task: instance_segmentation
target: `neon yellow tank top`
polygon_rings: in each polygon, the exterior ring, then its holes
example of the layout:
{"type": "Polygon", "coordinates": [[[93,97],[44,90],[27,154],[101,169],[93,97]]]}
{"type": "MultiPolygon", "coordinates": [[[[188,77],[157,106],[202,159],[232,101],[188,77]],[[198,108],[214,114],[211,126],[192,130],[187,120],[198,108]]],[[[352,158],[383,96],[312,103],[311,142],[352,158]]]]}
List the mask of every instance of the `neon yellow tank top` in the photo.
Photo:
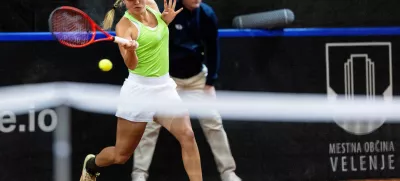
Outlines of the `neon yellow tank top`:
{"type": "Polygon", "coordinates": [[[138,58],[138,64],[134,70],[129,70],[129,72],[143,76],[148,77],[157,77],[162,76],[168,73],[169,69],[169,33],[168,26],[161,18],[161,13],[154,10],[146,5],[146,9],[150,11],[157,19],[157,26],[154,28],[145,25],[136,19],[126,11],[124,16],[137,25],[139,32],[137,40],[140,46],[136,49],[136,53],[138,58]]]}

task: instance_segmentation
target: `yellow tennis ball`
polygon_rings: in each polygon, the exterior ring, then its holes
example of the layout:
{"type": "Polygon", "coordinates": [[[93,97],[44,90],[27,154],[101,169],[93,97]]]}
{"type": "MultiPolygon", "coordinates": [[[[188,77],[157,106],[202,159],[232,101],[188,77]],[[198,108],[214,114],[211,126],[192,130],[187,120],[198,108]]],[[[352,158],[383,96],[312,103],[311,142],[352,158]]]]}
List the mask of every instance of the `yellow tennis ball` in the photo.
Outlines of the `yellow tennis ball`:
{"type": "Polygon", "coordinates": [[[111,70],[113,66],[111,61],[108,59],[104,59],[100,60],[99,64],[99,68],[103,71],[107,71],[111,70]]]}

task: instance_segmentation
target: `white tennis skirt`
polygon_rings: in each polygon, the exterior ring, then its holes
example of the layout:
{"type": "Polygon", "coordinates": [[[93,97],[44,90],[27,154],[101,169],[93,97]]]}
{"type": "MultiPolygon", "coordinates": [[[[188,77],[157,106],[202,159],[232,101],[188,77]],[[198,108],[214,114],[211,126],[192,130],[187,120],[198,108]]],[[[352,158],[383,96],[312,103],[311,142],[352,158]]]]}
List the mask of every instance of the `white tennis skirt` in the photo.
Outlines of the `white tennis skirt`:
{"type": "Polygon", "coordinates": [[[130,72],[128,78],[126,78],[120,91],[116,116],[130,121],[137,122],[149,122],[153,121],[154,117],[160,114],[165,113],[171,113],[171,115],[177,115],[187,113],[187,110],[183,109],[171,109],[171,111],[167,110],[166,105],[159,107],[152,105],[154,103],[169,103],[173,104],[182,102],[180,97],[176,89],[177,86],[173,79],[167,74],[163,76],[159,77],[144,77],[130,72]]]}

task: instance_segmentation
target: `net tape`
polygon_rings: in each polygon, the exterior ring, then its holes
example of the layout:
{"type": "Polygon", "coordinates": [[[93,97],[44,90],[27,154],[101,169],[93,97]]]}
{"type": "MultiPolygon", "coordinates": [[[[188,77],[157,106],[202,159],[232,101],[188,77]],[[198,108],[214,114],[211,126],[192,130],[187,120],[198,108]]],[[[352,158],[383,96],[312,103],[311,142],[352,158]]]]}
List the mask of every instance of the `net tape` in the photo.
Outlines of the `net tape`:
{"type": "MultiPolygon", "coordinates": [[[[129,100],[132,105],[144,105],[151,106],[167,112],[175,108],[187,108],[192,116],[204,116],[208,110],[217,110],[224,119],[235,120],[253,120],[266,121],[271,120],[304,122],[306,120],[309,122],[330,122],[334,119],[350,120],[364,122],[370,122],[375,120],[379,122],[383,119],[387,120],[386,122],[400,119],[400,102],[397,97],[387,100],[377,97],[372,101],[361,97],[357,97],[353,100],[335,99],[328,99],[327,95],[319,94],[296,94],[264,93],[225,91],[217,91],[217,99],[185,100],[180,103],[176,103],[168,101],[155,101],[145,97],[141,97],[134,100],[129,100]]],[[[63,105],[83,111],[104,114],[114,115],[117,107],[119,94],[121,86],[106,84],[98,84],[67,82],[54,82],[52,83],[31,84],[6,87],[0,88],[0,111],[11,111],[16,114],[24,114],[33,109],[38,110],[57,107],[63,105]]]]}

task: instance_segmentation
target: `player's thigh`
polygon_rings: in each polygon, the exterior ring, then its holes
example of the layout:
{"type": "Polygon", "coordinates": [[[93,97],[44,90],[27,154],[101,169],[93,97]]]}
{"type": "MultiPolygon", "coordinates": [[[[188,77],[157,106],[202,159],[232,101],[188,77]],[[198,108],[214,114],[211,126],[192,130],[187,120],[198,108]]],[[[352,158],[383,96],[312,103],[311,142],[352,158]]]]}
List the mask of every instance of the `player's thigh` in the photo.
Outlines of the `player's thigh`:
{"type": "Polygon", "coordinates": [[[181,105],[182,101],[175,87],[171,86],[171,88],[167,89],[166,89],[161,93],[162,97],[162,101],[166,101],[170,103],[172,103],[172,105],[177,105],[177,107],[172,106],[167,109],[161,110],[163,111],[156,112],[156,113],[153,119],[165,128],[172,134],[175,136],[177,136],[184,133],[192,131],[188,110],[184,107],[178,105],[181,105]]]}
{"type": "Polygon", "coordinates": [[[188,114],[184,115],[176,116],[159,116],[155,117],[155,121],[161,125],[166,129],[175,137],[179,140],[180,140],[188,136],[193,136],[193,132],[191,122],[190,123],[190,118],[188,114]]]}
{"type": "Polygon", "coordinates": [[[143,134],[146,127],[147,122],[137,122],[129,121],[125,119],[121,118],[118,118],[117,128],[116,143],[116,148],[117,154],[122,155],[131,155],[138,144],[143,134]]]}

